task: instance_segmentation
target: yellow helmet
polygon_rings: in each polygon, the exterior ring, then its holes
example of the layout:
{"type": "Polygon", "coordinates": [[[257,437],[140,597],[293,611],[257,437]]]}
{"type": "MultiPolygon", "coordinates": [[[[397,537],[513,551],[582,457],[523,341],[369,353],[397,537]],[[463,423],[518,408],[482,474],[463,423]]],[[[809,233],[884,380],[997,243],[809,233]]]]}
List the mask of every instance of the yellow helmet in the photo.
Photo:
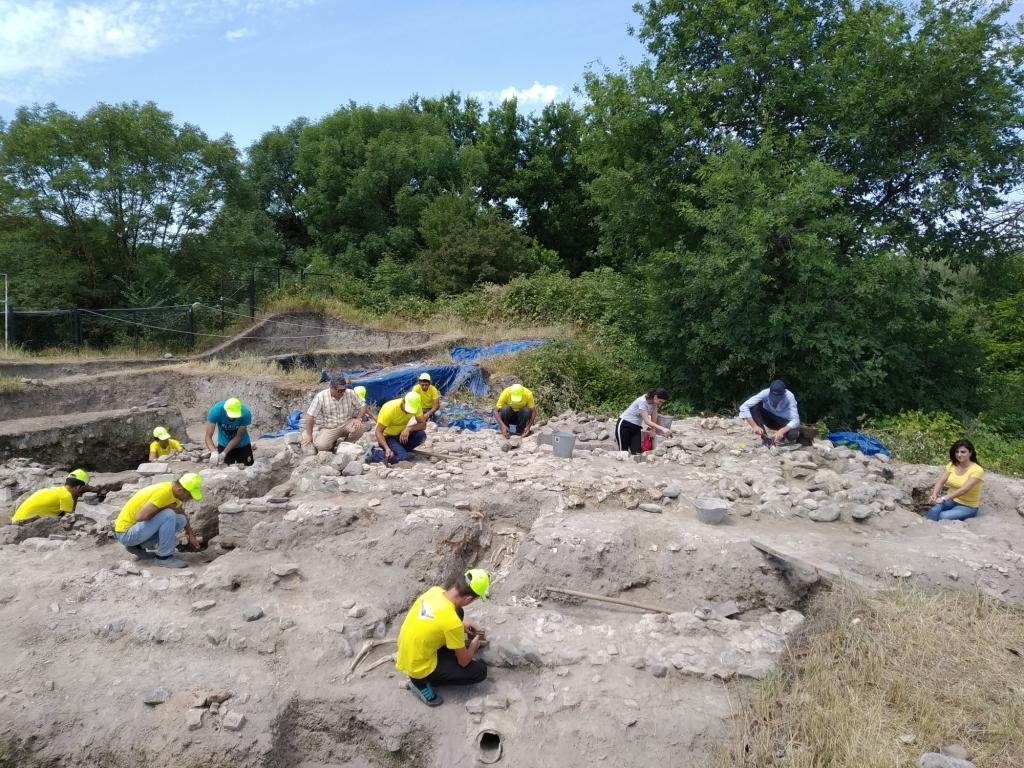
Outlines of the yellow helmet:
{"type": "Polygon", "coordinates": [[[88,473],[83,469],[75,469],[70,471],[66,479],[71,480],[76,480],[84,484],[88,484],[89,478],[88,473]]]}
{"type": "Polygon", "coordinates": [[[465,579],[471,590],[479,597],[483,600],[487,600],[489,596],[490,577],[488,572],[483,569],[476,568],[465,571],[465,579]]]}
{"type": "Polygon", "coordinates": [[[204,497],[201,491],[202,483],[202,477],[196,473],[185,473],[180,478],[178,482],[184,489],[188,491],[194,500],[200,500],[204,497]]]}
{"type": "Polygon", "coordinates": [[[362,385],[358,385],[353,388],[353,390],[363,403],[366,401],[366,387],[362,385]]]}
{"type": "Polygon", "coordinates": [[[406,413],[415,415],[422,410],[422,400],[420,394],[414,391],[406,394],[404,398],[403,409],[406,413]]]}

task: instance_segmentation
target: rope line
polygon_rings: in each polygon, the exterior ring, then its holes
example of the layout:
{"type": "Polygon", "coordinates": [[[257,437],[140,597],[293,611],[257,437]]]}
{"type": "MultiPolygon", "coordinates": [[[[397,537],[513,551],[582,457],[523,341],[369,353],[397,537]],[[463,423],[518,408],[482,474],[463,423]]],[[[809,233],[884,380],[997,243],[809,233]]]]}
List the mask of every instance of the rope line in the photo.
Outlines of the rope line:
{"type": "MultiPolygon", "coordinates": [[[[211,334],[158,326],[101,314],[91,310],[81,309],[80,312],[126,324],[150,329],[211,338],[231,339],[239,335],[211,334]]],[[[311,335],[295,336],[275,336],[274,340],[301,340],[319,338],[332,335],[335,331],[329,331],[311,335]]],[[[246,340],[243,336],[239,341],[246,340]]]]}

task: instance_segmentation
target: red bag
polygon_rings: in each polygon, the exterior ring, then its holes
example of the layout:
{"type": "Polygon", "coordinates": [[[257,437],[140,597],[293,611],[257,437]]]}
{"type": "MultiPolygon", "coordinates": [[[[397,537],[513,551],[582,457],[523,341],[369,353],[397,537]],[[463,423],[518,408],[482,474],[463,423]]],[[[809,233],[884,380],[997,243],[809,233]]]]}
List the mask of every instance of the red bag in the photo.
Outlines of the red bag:
{"type": "Polygon", "coordinates": [[[653,435],[649,433],[642,436],[641,447],[641,452],[647,452],[653,450],[653,435]]]}

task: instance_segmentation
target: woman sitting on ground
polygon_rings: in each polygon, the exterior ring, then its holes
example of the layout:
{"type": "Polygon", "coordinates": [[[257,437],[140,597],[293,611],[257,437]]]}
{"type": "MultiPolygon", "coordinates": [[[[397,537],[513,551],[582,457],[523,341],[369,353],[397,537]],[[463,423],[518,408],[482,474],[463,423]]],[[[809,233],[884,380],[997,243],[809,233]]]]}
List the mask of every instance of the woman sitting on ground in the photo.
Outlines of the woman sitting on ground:
{"type": "Polygon", "coordinates": [[[927,513],[928,519],[933,521],[946,520],[962,520],[974,517],[978,514],[978,509],[983,482],[984,469],[978,464],[974,446],[969,440],[963,439],[953,444],[949,451],[950,462],[933,488],[928,503],[933,505],[927,513]]]}
{"type": "Polygon", "coordinates": [[[618,450],[623,451],[636,455],[641,453],[642,430],[645,425],[655,432],[667,436],[671,436],[672,430],[657,423],[657,409],[669,399],[669,393],[663,388],[654,388],[636,399],[620,416],[617,423],[615,433],[618,450]]]}

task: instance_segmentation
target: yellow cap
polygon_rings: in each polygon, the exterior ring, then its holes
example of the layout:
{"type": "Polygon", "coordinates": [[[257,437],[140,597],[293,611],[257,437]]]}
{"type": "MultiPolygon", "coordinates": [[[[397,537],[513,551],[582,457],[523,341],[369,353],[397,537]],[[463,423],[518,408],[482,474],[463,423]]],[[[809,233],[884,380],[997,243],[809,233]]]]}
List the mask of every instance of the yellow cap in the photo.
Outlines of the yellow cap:
{"type": "Polygon", "coordinates": [[[364,403],[366,399],[366,387],[362,385],[358,385],[353,388],[353,390],[364,403]]]}
{"type": "Polygon", "coordinates": [[[72,479],[77,480],[84,484],[88,484],[89,478],[88,473],[83,469],[75,469],[68,473],[67,479],[72,479]]]}
{"type": "Polygon", "coordinates": [[[415,392],[410,392],[404,396],[403,409],[406,413],[412,414],[416,414],[420,412],[422,407],[422,401],[420,395],[415,392]]]}
{"type": "Polygon", "coordinates": [[[189,492],[194,500],[200,500],[204,497],[201,491],[202,483],[202,477],[196,473],[186,473],[178,480],[179,484],[189,492]]]}
{"type": "Polygon", "coordinates": [[[483,569],[471,569],[465,572],[465,577],[469,586],[474,593],[483,600],[487,600],[489,596],[490,577],[488,572],[483,569]]]}
{"type": "Polygon", "coordinates": [[[519,403],[523,401],[525,396],[525,387],[521,384],[517,384],[510,387],[510,400],[515,403],[519,403]]]}
{"type": "Polygon", "coordinates": [[[230,398],[224,402],[224,409],[226,414],[229,418],[236,419],[242,417],[242,402],[237,398],[230,398]]]}
{"type": "Polygon", "coordinates": [[[161,440],[166,440],[170,439],[170,435],[167,429],[162,426],[157,426],[153,431],[153,435],[156,439],[161,440]]]}

